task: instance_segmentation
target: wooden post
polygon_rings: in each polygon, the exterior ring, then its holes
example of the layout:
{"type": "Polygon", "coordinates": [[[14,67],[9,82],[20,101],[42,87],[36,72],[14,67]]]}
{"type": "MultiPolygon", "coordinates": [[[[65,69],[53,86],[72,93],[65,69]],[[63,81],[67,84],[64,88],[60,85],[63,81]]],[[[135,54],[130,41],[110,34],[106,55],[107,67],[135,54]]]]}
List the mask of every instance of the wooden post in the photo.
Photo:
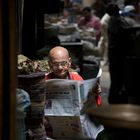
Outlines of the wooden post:
{"type": "Polygon", "coordinates": [[[16,35],[17,31],[16,18],[16,1],[14,0],[0,0],[0,103],[1,101],[0,110],[0,140],[15,140],[16,138],[16,91],[17,81],[16,83],[17,75],[16,73],[17,69],[16,52],[17,44],[17,40],[16,35]]]}

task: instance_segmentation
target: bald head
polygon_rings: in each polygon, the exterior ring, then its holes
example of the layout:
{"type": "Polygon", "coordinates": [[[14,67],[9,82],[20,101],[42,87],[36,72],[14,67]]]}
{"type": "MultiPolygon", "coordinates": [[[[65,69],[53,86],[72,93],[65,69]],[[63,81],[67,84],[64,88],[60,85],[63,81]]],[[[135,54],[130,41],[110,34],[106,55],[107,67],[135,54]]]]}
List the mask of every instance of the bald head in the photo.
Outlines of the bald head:
{"type": "Polygon", "coordinates": [[[49,53],[49,65],[51,69],[55,76],[56,77],[62,79],[67,79],[68,75],[69,68],[71,67],[71,58],[69,57],[69,53],[67,49],[63,47],[59,46],[55,46],[57,47],[52,48],[49,53]]]}
{"type": "Polygon", "coordinates": [[[55,60],[58,59],[56,60],[63,59],[68,59],[69,57],[69,53],[67,49],[61,46],[57,46],[53,48],[52,48],[49,53],[49,59],[51,60],[55,60]]]}

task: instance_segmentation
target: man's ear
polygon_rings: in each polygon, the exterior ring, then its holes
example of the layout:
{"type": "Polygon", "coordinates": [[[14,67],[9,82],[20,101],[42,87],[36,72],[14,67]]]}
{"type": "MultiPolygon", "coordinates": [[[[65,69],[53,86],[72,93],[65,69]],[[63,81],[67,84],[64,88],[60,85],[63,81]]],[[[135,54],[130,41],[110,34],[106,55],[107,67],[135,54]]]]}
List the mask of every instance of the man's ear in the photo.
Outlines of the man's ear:
{"type": "Polygon", "coordinates": [[[48,64],[51,69],[52,66],[50,59],[49,61],[48,59],[48,64]]]}
{"type": "Polygon", "coordinates": [[[69,59],[69,64],[71,67],[72,60],[70,56],[69,59]]]}
{"type": "Polygon", "coordinates": [[[71,57],[69,57],[69,61],[71,62],[71,57]]]}

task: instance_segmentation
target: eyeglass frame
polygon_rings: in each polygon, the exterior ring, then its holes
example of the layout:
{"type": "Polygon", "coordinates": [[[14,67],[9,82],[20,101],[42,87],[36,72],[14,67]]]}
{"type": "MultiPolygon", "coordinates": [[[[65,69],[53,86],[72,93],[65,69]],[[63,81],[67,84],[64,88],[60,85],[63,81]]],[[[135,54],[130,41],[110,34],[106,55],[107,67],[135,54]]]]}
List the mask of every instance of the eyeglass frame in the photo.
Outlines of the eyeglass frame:
{"type": "Polygon", "coordinates": [[[60,66],[64,68],[68,66],[70,62],[71,58],[67,58],[69,59],[64,61],[58,62],[53,62],[52,60],[50,61],[51,67],[56,68],[58,68],[60,66]],[[63,63],[64,63],[64,64],[63,65],[63,63]]]}

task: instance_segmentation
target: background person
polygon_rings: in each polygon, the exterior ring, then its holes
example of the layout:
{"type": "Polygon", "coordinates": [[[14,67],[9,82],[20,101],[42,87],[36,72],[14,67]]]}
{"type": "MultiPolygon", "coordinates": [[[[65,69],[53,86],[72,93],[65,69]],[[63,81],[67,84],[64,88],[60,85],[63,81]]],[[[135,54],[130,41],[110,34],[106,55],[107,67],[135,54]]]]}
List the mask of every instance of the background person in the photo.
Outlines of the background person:
{"type": "Polygon", "coordinates": [[[136,10],[134,6],[132,5],[126,5],[122,11],[121,12],[120,10],[121,14],[130,26],[134,26],[139,24],[140,22],[138,20],[138,14],[136,14],[136,10]]]}
{"type": "Polygon", "coordinates": [[[120,16],[119,11],[120,10],[118,6],[117,5],[112,3],[111,6],[111,10],[109,14],[111,17],[109,21],[108,28],[108,54],[109,70],[111,83],[109,91],[109,97],[108,99],[109,103],[113,104],[118,103],[127,103],[127,96],[125,84],[125,78],[126,70],[125,66],[126,61],[126,57],[128,53],[128,52],[132,46],[132,40],[129,33],[126,30],[129,25],[128,24],[124,19],[124,18],[120,16]]]}
{"type": "Polygon", "coordinates": [[[83,17],[80,18],[78,23],[78,27],[83,28],[93,28],[95,31],[95,35],[97,43],[100,37],[101,31],[101,29],[100,18],[96,16],[92,13],[92,9],[89,7],[84,7],[82,11],[83,13],[83,17]]]}
{"type": "Polygon", "coordinates": [[[98,43],[98,47],[97,48],[99,49],[99,53],[102,61],[101,60],[101,65],[107,65],[108,63],[107,51],[108,47],[108,25],[110,18],[109,12],[111,12],[111,5],[109,5],[111,4],[107,5],[105,14],[103,16],[101,19],[101,35],[100,39],[98,43]]]}

